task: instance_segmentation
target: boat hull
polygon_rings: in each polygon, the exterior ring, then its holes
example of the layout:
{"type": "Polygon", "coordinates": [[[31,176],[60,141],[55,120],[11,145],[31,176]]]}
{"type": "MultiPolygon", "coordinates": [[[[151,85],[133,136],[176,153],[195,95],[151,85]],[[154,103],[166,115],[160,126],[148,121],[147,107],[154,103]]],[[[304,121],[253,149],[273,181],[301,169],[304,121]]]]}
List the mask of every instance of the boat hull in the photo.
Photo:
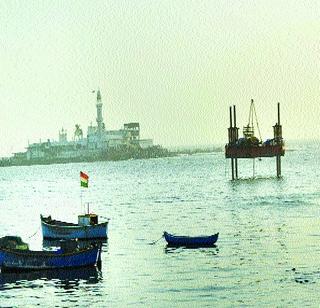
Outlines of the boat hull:
{"type": "Polygon", "coordinates": [[[182,236],[177,236],[164,232],[164,236],[169,246],[177,247],[181,246],[188,247],[210,247],[214,246],[214,245],[218,239],[219,233],[209,236],[200,236],[196,237],[182,236]]]}
{"type": "Polygon", "coordinates": [[[44,270],[55,269],[61,269],[91,266],[96,266],[101,256],[101,245],[77,251],[65,253],[60,251],[52,252],[38,251],[20,250],[0,249],[0,260],[1,272],[16,271],[44,270]]]}
{"type": "Polygon", "coordinates": [[[69,224],[63,225],[51,223],[46,222],[42,217],[41,222],[43,239],[76,239],[74,238],[81,239],[107,239],[108,229],[108,222],[92,225],[87,225],[81,226],[83,225],[69,224]]]}

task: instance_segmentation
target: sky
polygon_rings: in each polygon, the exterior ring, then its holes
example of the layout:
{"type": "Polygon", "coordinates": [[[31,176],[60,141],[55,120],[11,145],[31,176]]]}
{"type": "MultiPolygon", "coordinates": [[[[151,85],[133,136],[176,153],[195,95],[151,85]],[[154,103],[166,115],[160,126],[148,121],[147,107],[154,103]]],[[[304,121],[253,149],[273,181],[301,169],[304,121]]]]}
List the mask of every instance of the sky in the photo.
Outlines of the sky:
{"type": "Polygon", "coordinates": [[[194,1],[151,0],[111,1],[16,1],[2,0],[0,4],[0,156],[8,156],[13,152],[24,151],[27,144],[49,139],[58,139],[58,132],[63,126],[68,132],[68,139],[72,138],[75,124],[80,124],[85,133],[91,122],[95,124],[96,114],[94,89],[101,89],[104,121],[107,129],[119,129],[127,122],[140,122],[141,138],[153,138],[155,143],[165,146],[188,145],[223,144],[227,142],[227,128],[229,124],[229,106],[235,104],[237,108],[237,121],[240,128],[247,124],[250,104],[250,100],[254,98],[262,139],[272,138],[272,127],[277,119],[277,102],[281,103],[281,118],[284,138],[288,140],[319,139],[320,135],[318,120],[320,116],[319,95],[320,1],[249,1],[226,0],[194,1]]]}

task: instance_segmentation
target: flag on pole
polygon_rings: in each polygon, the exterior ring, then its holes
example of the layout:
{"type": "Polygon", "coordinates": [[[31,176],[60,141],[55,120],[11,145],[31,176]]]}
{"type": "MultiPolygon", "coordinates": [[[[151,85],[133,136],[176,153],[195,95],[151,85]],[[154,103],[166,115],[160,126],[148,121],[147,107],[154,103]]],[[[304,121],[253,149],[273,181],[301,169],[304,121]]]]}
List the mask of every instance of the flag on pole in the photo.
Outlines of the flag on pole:
{"type": "Polygon", "coordinates": [[[80,183],[81,187],[85,187],[88,188],[88,184],[89,176],[83,172],[81,170],[80,173],[80,183]]]}

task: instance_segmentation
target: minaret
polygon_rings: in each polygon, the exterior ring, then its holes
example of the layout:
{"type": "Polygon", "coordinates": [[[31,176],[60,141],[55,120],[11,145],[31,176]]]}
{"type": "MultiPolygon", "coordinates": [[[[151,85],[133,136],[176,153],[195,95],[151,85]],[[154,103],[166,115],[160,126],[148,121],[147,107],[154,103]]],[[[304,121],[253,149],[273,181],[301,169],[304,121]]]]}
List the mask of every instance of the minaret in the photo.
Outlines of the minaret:
{"type": "Polygon", "coordinates": [[[102,109],[101,94],[99,89],[97,92],[97,101],[96,105],[97,111],[97,115],[96,122],[97,120],[98,133],[100,134],[104,128],[104,126],[102,114],[102,109]]]}

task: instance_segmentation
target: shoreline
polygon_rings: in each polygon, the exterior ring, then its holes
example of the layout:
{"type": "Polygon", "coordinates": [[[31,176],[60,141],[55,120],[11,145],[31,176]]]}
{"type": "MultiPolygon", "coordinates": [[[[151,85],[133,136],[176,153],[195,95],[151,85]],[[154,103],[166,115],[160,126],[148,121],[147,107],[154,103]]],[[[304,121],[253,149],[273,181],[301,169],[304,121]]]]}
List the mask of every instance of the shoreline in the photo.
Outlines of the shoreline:
{"type": "Polygon", "coordinates": [[[149,148],[144,149],[140,148],[133,148],[127,147],[120,149],[115,150],[113,149],[103,153],[97,154],[90,156],[82,156],[66,158],[53,157],[38,159],[17,159],[13,157],[7,158],[0,158],[0,167],[26,166],[41,165],[61,164],[76,163],[86,162],[109,161],[121,161],[133,159],[147,159],[167,157],[173,157],[181,155],[191,155],[204,153],[208,153],[223,152],[222,149],[213,147],[209,148],[182,149],[174,151],[164,148],[160,146],[154,146],[149,148]]]}

